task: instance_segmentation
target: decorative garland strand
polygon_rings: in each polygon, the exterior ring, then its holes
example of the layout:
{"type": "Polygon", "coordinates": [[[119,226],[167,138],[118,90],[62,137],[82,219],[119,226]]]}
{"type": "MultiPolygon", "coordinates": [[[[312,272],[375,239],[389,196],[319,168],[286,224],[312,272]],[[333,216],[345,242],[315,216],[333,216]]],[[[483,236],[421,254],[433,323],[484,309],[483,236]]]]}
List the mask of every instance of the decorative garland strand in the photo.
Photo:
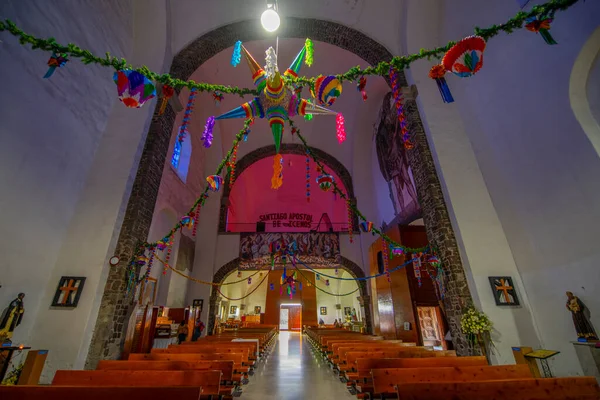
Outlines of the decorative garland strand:
{"type": "MultiPolygon", "coordinates": [[[[373,227],[372,231],[390,244],[403,249],[407,253],[414,253],[425,252],[430,247],[428,246],[417,248],[411,248],[400,244],[393,240],[380,229],[373,227]]],[[[299,129],[295,125],[293,121],[289,120],[290,126],[296,127],[296,133],[299,139],[300,139],[306,150],[321,171],[326,174],[325,166],[321,163],[308,145],[307,141],[302,135],[299,129]]],[[[348,203],[349,206],[356,215],[362,220],[366,222],[369,222],[366,217],[362,214],[354,204],[348,203]]],[[[340,189],[334,180],[332,183],[334,193],[336,193],[345,200],[348,200],[346,194],[340,189]]]]}
{"type": "MultiPolygon", "coordinates": [[[[43,39],[27,34],[11,21],[7,19],[0,22],[0,31],[7,31],[17,38],[22,45],[31,44],[32,48],[67,55],[68,57],[80,59],[84,64],[97,64],[113,68],[118,71],[133,68],[124,58],[113,57],[107,52],[104,58],[96,56],[88,50],[84,50],[71,43],[65,46],[60,44],[53,38],[43,39]]],[[[528,18],[543,18],[549,15],[553,15],[558,11],[564,11],[576,4],[580,0],[551,0],[546,3],[534,6],[529,12],[520,11],[505,23],[484,28],[474,27],[474,33],[487,41],[503,32],[509,34],[517,30],[523,29],[528,18]]],[[[443,46],[428,50],[422,48],[418,53],[405,56],[395,56],[389,62],[381,61],[375,66],[364,68],[354,67],[345,73],[336,75],[338,81],[357,81],[364,76],[374,75],[385,76],[392,65],[397,70],[407,69],[415,61],[423,59],[441,58],[456,42],[452,41],[443,46]]],[[[211,84],[191,80],[187,81],[174,78],[168,74],[158,74],[150,70],[145,66],[134,69],[149,79],[177,89],[185,87],[190,89],[195,88],[201,92],[213,92],[217,91],[230,94],[247,95],[258,95],[257,90],[253,89],[211,84]]],[[[293,83],[299,86],[305,86],[314,87],[315,77],[296,77],[290,76],[283,79],[288,83],[293,83]]]]}
{"type": "MultiPolygon", "coordinates": [[[[251,295],[259,288],[269,275],[270,274],[266,273],[264,278],[260,281],[256,287],[246,295],[242,297],[238,298],[230,298],[226,296],[221,292],[220,287],[217,287],[217,290],[221,296],[228,300],[234,301],[241,300],[250,296],[251,295]]],[[[246,280],[249,278],[246,278],[242,280],[246,280]]]]}
{"type": "Polygon", "coordinates": [[[312,285],[318,290],[319,290],[324,293],[329,295],[342,297],[350,295],[356,292],[361,288],[357,286],[357,289],[351,292],[343,294],[338,294],[332,293],[318,287],[316,283],[316,281],[310,281],[297,266],[293,266],[307,282],[308,283],[312,285]]]}

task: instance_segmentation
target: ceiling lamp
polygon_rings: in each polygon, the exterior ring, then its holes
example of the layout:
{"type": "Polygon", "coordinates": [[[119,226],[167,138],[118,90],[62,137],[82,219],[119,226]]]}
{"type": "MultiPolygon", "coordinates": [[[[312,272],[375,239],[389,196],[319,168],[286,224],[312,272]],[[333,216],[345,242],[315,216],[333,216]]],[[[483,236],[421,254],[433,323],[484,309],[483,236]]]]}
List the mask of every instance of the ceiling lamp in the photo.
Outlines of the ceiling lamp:
{"type": "Polygon", "coordinates": [[[275,0],[268,0],[267,3],[267,10],[264,11],[261,16],[261,23],[264,29],[269,32],[274,32],[279,28],[280,24],[280,18],[277,12],[277,5],[275,0]]]}

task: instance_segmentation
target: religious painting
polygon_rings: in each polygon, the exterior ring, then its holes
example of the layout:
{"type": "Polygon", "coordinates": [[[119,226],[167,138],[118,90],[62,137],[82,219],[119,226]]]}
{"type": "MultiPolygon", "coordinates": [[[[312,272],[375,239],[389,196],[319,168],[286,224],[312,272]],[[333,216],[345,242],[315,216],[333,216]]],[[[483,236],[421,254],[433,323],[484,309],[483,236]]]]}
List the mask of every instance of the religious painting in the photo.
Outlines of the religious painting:
{"type": "Polygon", "coordinates": [[[142,280],[140,287],[140,305],[149,305],[147,304],[153,305],[156,297],[157,283],[157,279],[150,277],[146,279],[142,280]]]}
{"type": "Polygon", "coordinates": [[[327,307],[320,307],[320,315],[327,315],[327,307]]]}
{"type": "Polygon", "coordinates": [[[230,306],[230,315],[234,315],[237,314],[237,306],[230,306]]]}
{"type": "Polygon", "coordinates": [[[255,306],[254,311],[254,312],[256,315],[260,315],[261,313],[261,306],[255,306]]]}
{"type": "Polygon", "coordinates": [[[59,283],[52,302],[51,306],[56,307],[60,307],[75,308],[79,301],[84,285],[86,278],[84,277],[78,277],[64,276],[60,278],[59,283]]]}
{"type": "Polygon", "coordinates": [[[299,262],[315,267],[331,266],[338,263],[340,255],[340,248],[339,235],[335,233],[321,233],[314,232],[310,233],[240,233],[240,268],[255,268],[273,264],[284,266],[284,261],[281,256],[288,246],[296,246],[295,253],[299,262]]]}
{"type": "Polygon", "coordinates": [[[192,306],[200,309],[200,312],[202,312],[203,308],[203,304],[204,300],[202,299],[194,299],[192,303],[192,306]]]}
{"type": "Polygon", "coordinates": [[[520,304],[518,299],[514,285],[511,277],[489,277],[490,282],[494,296],[495,301],[497,306],[514,306],[520,304]]]}
{"type": "Polygon", "coordinates": [[[344,307],[344,316],[351,316],[352,314],[352,312],[351,307],[344,307]]]}
{"type": "Polygon", "coordinates": [[[388,93],[384,98],[378,119],[375,125],[375,134],[377,155],[381,173],[388,185],[390,200],[393,207],[396,224],[407,225],[422,217],[422,212],[418,199],[412,171],[409,165],[407,156],[402,139],[402,130],[399,124],[394,100],[392,93],[388,93]]]}

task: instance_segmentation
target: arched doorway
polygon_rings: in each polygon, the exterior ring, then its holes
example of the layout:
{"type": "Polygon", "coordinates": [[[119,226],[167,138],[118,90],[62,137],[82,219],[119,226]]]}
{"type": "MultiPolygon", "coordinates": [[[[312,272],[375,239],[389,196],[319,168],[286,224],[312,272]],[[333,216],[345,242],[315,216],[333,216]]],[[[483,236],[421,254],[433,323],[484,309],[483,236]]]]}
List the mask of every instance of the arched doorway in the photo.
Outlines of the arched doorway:
{"type": "MultiPolygon", "coordinates": [[[[446,312],[453,341],[458,354],[465,355],[471,354],[473,350],[460,328],[461,306],[471,298],[452,225],[416,101],[412,99],[406,99],[404,109],[415,146],[408,154],[408,161],[413,173],[419,201],[423,208],[423,217],[430,242],[438,249],[438,253],[446,268],[448,279],[445,300],[446,312]]],[[[162,115],[157,105],[149,130],[115,250],[121,260],[129,260],[134,253],[138,243],[147,240],[156,201],[175,120],[175,113],[170,106],[162,115]]],[[[130,294],[125,291],[127,284],[123,269],[126,265],[125,261],[110,269],[88,355],[88,364],[92,365],[94,360],[117,357],[124,343],[126,328],[122,321],[132,312],[130,294]]],[[[314,40],[331,44],[352,52],[371,64],[392,59],[392,54],[384,46],[357,30],[334,22],[307,18],[289,18],[284,18],[279,36],[283,38],[301,38],[310,37],[314,40]]],[[[250,41],[265,38],[265,32],[257,28],[258,22],[254,20],[246,20],[226,25],[205,34],[190,43],[174,57],[170,72],[173,77],[186,80],[202,64],[218,53],[232,46],[237,40],[250,41]]],[[[403,71],[398,71],[398,83],[405,88],[408,84],[403,71]]]]}
{"type": "MultiPolygon", "coordinates": [[[[359,302],[364,306],[363,311],[364,313],[365,325],[367,332],[372,333],[373,331],[371,310],[369,306],[370,300],[367,290],[366,280],[356,280],[359,290],[359,302]]],[[[228,276],[238,270],[242,261],[239,257],[225,264],[216,272],[213,278],[213,283],[218,284],[223,283],[228,276]]],[[[365,274],[361,267],[352,261],[340,255],[338,268],[345,270],[354,278],[364,278],[365,274]]],[[[211,334],[215,323],[215,317],[218,311],[218,307],[220,302],[219,293],[217,290],[213,290],[210,298],[208,324],[209,334],[211,334]]]]}

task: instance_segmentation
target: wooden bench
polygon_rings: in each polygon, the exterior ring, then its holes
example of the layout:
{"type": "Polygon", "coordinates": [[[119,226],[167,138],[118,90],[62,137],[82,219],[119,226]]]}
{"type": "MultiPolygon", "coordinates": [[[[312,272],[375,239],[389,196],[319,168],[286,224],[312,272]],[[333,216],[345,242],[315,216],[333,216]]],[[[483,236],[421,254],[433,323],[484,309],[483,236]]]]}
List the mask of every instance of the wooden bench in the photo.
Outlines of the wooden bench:
{"type": "Polygon", "coordinates": [[[334,361],[334,363],[340,371],[345,371],[350,369],[354,366],[347,363],[347,354],[352,353],[363,353],[367,354],[372,353],[378,353],[383,355],[382,358],[392,357],[395,358],[417,358],[422,357],[424,353],[432,353],[432,351],[425,347],[412,347],[398,346],[391,344],[387,346],[375,346],[359,347],[355,346],[351,347],[341,347],[338,351],[338,359],[334,361]]]}
{"type": "Polygon", "coordinates": [[[221,371],[119,371],[111,370],[105,371],[99,370],[91,371],[69,370],[58,370],[53,380],[52,385],[57,386],[92,386],[135,387],[139,386],[150,387],[155,386],[159,387],[164,386],[181,386],[202,387],[201,396],[214,396],[231,395],[233,391],[229,389],[222,391],[220,387],[221,377],[221,371]]]}
{"type": "Polygon", "coordinates": [[[546,400],[600,400],[600,391],[596,379],[592,377],[572,377],[570,378],[556,378],[470,382],[420,383],[411,383],[399,384],[396,391],[399,400],[546,400]]]}
{"type": "Polygon", "coordinates": [[[95,370],[110,370],[133,371],[141,370],[146,371],[151,371],[202,370],[216,370],[222,372],[221,380],[222,384],[226,385],[230,382],[234,382],[233,376],[234,368],[234,362],[230,360],[229,361],[217,360],[187,361],[129,361],[101,360],[95,370]]]}
{"type": "Polygon", "coordinates": [[[396,385],[404,383],[427,382],[461,382],[486,381],[514,379],[532,379],[533,377],[529,368],[527,365],[502,365],[498,366],[445,367],[421,368],[372,369],[373,387],[373,393],[378,396],[381,395],[392,394],[396,392],[396,385]]]}
{"type": "Polygon", "coordinates": [[[104,400],[163,400],[167,399],[186,400],[196,400],[200,399],[201,393],[201,388],[195,387],[112,387],[111,386],[97,386],[76,387],[66,386],[0,386],[0,399],[5,400],[63,400],[67,399],[104,400]]]}

